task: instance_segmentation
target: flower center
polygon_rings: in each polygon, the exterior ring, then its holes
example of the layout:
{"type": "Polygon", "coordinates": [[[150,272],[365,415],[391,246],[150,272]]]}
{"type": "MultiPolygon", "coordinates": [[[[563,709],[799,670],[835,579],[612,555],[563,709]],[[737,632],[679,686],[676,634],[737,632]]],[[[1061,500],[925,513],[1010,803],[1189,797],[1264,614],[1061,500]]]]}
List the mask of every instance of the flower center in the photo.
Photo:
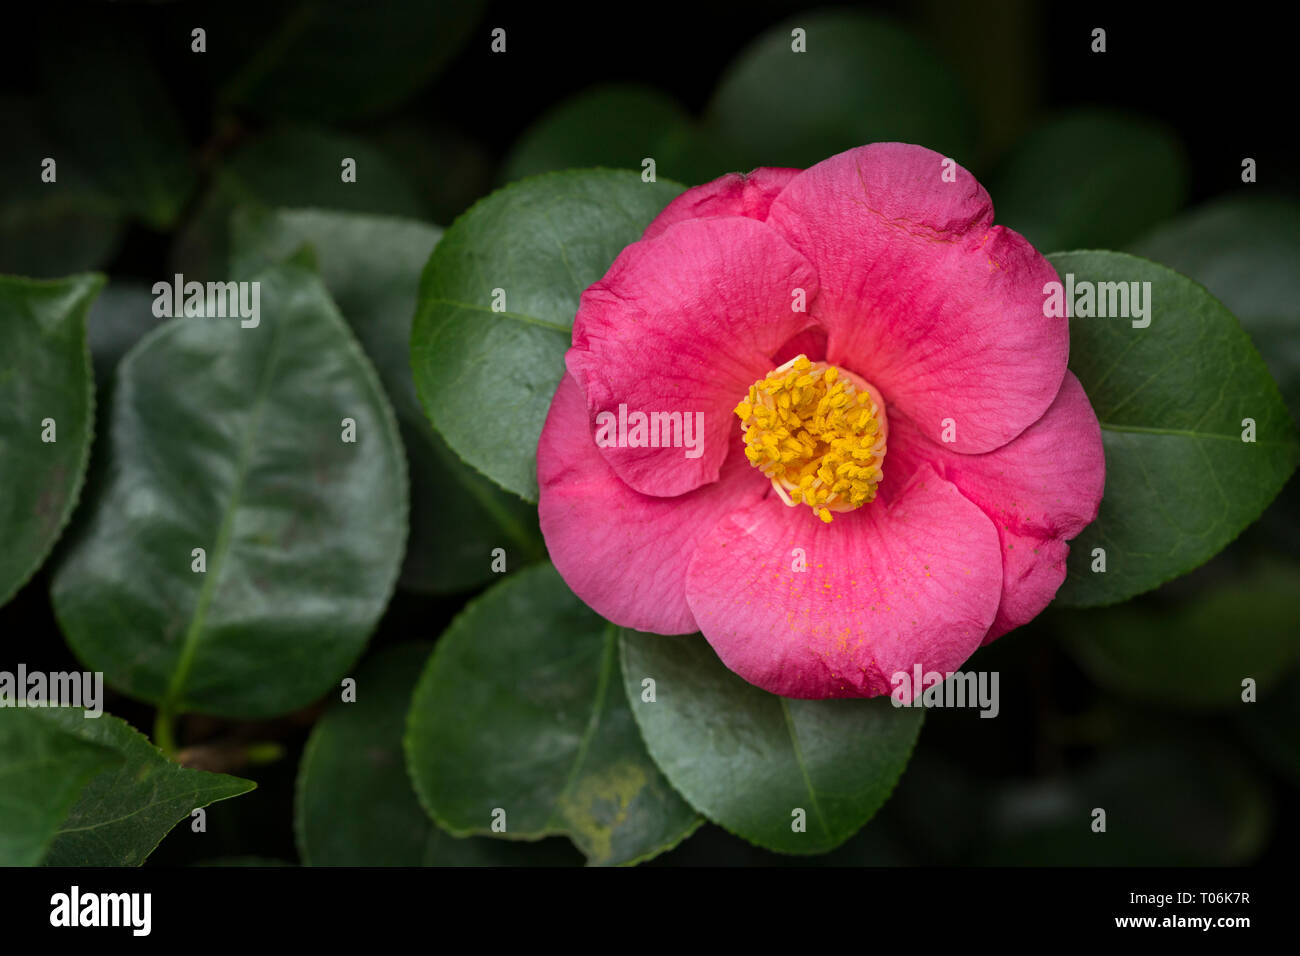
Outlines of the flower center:
{"type": "Polygon", "coordinates": [[[742,423],[746,457],[768,478],[779,496],[791,507],[806,503],[824,522],[832,522],[832,512],[852,511],[873,500],[881,478],[888,426],[883,400],[875,388],[855,374],[823,362],[813,362],[801,354],[753,384],[735,410],[742,423]]]}

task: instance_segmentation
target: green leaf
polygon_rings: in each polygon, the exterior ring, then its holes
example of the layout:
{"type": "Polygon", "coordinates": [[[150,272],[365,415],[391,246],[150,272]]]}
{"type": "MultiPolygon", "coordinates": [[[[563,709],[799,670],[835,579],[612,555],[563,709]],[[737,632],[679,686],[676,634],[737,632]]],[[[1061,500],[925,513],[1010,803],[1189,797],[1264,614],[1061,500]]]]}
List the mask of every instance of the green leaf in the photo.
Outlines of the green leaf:
{"type": "Polygon", "coordinates": [[[1066,113],[1036,128],[1014,147],[989,186],[999,223],[1023,233],[1040,251],[1121,246],[1176,212],[1184,204],[1190,174],[1183,146],[1174,133],[1150,121],[1109,110],[1080,110],[1066,113]]]}
{"type": "Polygon", "coordinates": [[[1300,322],[1300,271],[1295,267],[1300,258],[1300,203],[1291,197],[1276,195],[1232,196],[1212,202],[1154,230],[1135,243],[1129,251],[1164,264],[1200,282],[1240,319],[1277,381],[1293,416],[1300,416],[1300,322]]]}
{"type": "Polygon", "coordinates": [[[228,775],[182,768],[169,760],[142,735],[124,721],[106,714],[90,720],[79,709],[47,708],[37,712],[54,725],[81,740],[114,751],[122,758],[118,766],[100,773],[89,782],[61,825],[44,862],[52,866],[132,866],[142,864],[176,823],[188,818],[194,810],[251,791],[256,785],[251,781],[228,775]]]}
{"type": "Polygon", "coordinates": [[[438,829],[420,806],[406,771],[402,742],[411,695],[433,645],[423,642],[390,647],[367,662],[357,677],[355,703],[336,702],[315,727],[305,749],[298,775],[295,821],[298,848],[304,864],[315,866],[360,866],[505,865],[564,861],[564,855],[547,851],[541,859],[535,859],[537,846],[482,838],[455,839],[438,829]]]}
{"type": "Polygon", "coordinates": [[[136,345],[117,370],[105,480],[55,576],[52,589],[55,612],[77,656],[125,693],[160,705],[166,715],[190,710],[235,717],[265,717],[290,711],[319,697],[358,656],[389,598],[403,553],[407,505],[406,474],[395,421],[379,382],[318,277],[290,265],[260,274],[260,324],[245,329],[238,318],[186,318],[169,321],[136,345]],[[342,441],[344,418],[355,420],[355,444],[342,441]],[[195,548],[206,550],[206,571],[194,572],[195,548]]]}
{"type": "Polygon", "coordinates": [[[589,88],[559,103],[535,122],[515,143],[505,161],[501,176],[505,182],[556,170],[597,166],[641,171],[643,158],[655,158],[657,174],[679,179],[667,157],[690,132],[691,119],[674,99],[653,88],[637,84],[610,84],[589,88]]]}
{"type": "Polygon", "coordinates": [[[5,347],[0,355],[0,473],[5,481],[0,517],[0,603],[5,604],[42,564],[68,520],[84,480],[93,430],[94,396],[90,358],[86,341],[86,312],[105,281],[99,275],[82,275],[60,280],[32,280],[0,277],[0,323],[6,331],[5,347]]]}
{"type": "Polygon", "coordinates": [[[1220,585],[1190,596],[1170,595],[1167,601],[1132,602],[1116,607],[1060,614],[1058,625],[1079,662],[1098,683],[1129,696],[1182,707],[1209,708],[1241,707],[1244,678],[1253,678],[1262,690],[1272,688],[1281,676],[1300,660],[1300,638],[1295,629],[1295,596],[1300,590],[1300,565],[1273,563],[1254,568],[1220,585]]]}
{"type": "Polygon", "coordinates": [[[0,96],[0,129],[5,130],[5,147],[0,152],[0,272],[49,279],[104,266],[116,249],[122,233],[122,215],[115,201],[96,186],[70,153],[55,144],[31,102],[0,96]],[[55,159],[55,183],[42,182],[44,160],[55,159]]]}
{"type": "Polygon", "coordinates": [[[616,630],[579,602],[550,565],[538,565],[505,580],[468,605],[442,636],[419,682],[412,701],[406,738],[407,764],[423,804],[442,827],[455,835],[491,834],[495,812],[505,811],[505,838],[530,840],[561,833],[570,837],[592,864],[622,864],[643,861],[681,842],[700,821],[663,778],[646,753],[619,685],[616,630]]]}
{"type": "Polygon", "coordinates": [[[969,163],[974,139],[973,112],[955,75],[927,46],[896,24],[863,14],[840,11],[800,15],[766,32],[753,42],[728,67],[707,111],[706,120],[730,146],[734,169],[747,170],[757,166],[783,166],[805,168],[839,152],[871,142],[898,141],[922,145],[969,163]],[[793,52],[793,29],[806,30],[806,52],[793,52]]]}
{"type": "Polygon", "coordinates": [[[464,460],[508,490],[534,502],[537,496],[535,450],[550,401],[564,372],[563,355],[571,343],[571,327],[581,292],[603,275],[619,252],[640,236],[647,224],[683,187],[664,181],[644,184],[638,175],[622,171],[590,170],[547,174],[505,187],[480,201],[449,229],[431,257],[422,278],[411,343],[411,357],[416,386],[428,416],[453,450],[464,460]],[[495,288],[504,290],[504,311],[493,311],[495,288]]]}
{"type": "Polygon", "coordinates": [[[35,866],[42,860],[59,826],[67,816],[89,780],[99,773],[122,762],[122,758],[112,749],[80,739],[42,717],[36,709],[18,709],[11,703],[0,707],[0,866],[35,866]]]}
{"type": "Polygon", "coordinates": [[[1265,364],[1232,314],[1200,285],[1160,265],[1121,253],[1085,251],[1049,256],[1063,280],[1071,273],[1075,282],[1150,282],[1148,327],[1132,327],[1137,318],[1070,318],[1071,368],[1079,378],[1101,423],[1106,461],[1106,486],[1098,518],[1072,542],[1067,577],[1056,599],[1067,607],[1112,604],[1153,588],[1206,562],[1253,522],[1283,486],[1300,459],[1300,438],[1265,364]],[[1105,550],[1105,572],[1092,572],[1096,547],[1105,550]],[[1245,418],[1255,421],[1255,442],[1242,441],[1245,418]]]}
{"type": "Polygon", "coordinates": [[[411,534],[402,575],[403,586],[433,593],[451,593],[481,585],[491,578],[491,551],[498,546],[506,548],[510,566],[544,558],[535,509],[514,495],[502,491],[458,459],[435,432],[419,406],[411,376],[409,352],[412,320],[421,270],[443,231],[411,220],[318,210],[239,210],[231,220],[235,275],[249,274],[267,264],[283,261],[308,242],[316,255],[322,279],[376,367],[396,410],[410,464],[412,493],[411,534]]]}
{"type": "Polygon", "coordinates": [[[40,58],[44,109],[62,143],[119,207],[155,229],[166,229],[175,223],[196,184],[189,145],[163,75],[152,63],[152,52],[141,35],[108,12],[91,8],[63,20],[41,40],[44,45],[40,58]]]}
{"type": "Polygon", "coordinates": [[[229,230],[231,213],[236,206],[271,207],[310,207],[411,217],[423,215],[424,206],[407,178],[382,151],[370,143],[316,127],[296,124],[278,127],[242,146],[222,161],[215,170],[211,184],[172,250],[173,267],[190,280],[225,280],[229,273],[229,230]],[[356,161],[356,182],[342,181],[343,161],[350,158],[356,161]]]}
{"type": "MultiPolygon", "coordinates": [[[[209,46],[218,56],[223,47],[230,47],[243,62],[222,88],[223,103],[241,106],[260,114],[285,115],[334,121],[370,115],[396,105],[421,87],[456,54],[481,16],[484,0],[460,0],[454,3],[429,3],[425,0],[388,0],[379,16],[372,7],[347,0],[323,0],[319,2],[282,5],[271,20],[264,2],[221,4],[209,29],[209,46]],[[248,29],[252,22],[260,24],[257,30],[248,29]]],[[[488,36],[481,36],[486,51],[488,36]]]]}
{"type": "Polygon", "coordinates": [[[627,697],[649,752],[672,785],[706,818],[759,846],[784,853],[819,854],[839,846],[861,828],[887,800],[910,757],[923,720],[923,709],[895,708],[889,699],[819,701],[786,699],[756,688],[727,669],[701,635],[671,637],[622,631],[622,668],[627,697]],[[654,702],[642,700],[646,679],[654,680],[654,702]],[[806,831],[795,832],[796,810],[802,810],[806,831]]]}

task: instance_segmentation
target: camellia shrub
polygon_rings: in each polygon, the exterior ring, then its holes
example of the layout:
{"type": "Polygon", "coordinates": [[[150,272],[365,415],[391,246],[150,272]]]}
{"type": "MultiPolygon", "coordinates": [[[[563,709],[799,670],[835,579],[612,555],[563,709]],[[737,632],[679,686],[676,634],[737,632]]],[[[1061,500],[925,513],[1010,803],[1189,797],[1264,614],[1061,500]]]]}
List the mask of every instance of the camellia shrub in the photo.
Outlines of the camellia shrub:
{"type": "MultiPolygon", "coordinates": [[[[698,118],[657,89],[605,84],[560,101],[520,133],[492,183],[483,149],[447,130],[387,121],[472,36],[486,57],[512,49],[475,16],[401,2],[381,25],[324,5],[320,30],[215,66],[217,117],[200,151],[167,98],[165,69],[86,30],[31,97],[0,100],[14,164],[0,234],[0,647],[0,865],[138,865],[146,860],[367,865],[767,862],[769,851],[846,862],[1238,863],[1261,853],[1271,816],[1259,765],[1284,782],[1295,778],[1294,508],[1284,489],[1298,462],[1293,200],[1229,196],[1179,217],[1188,174],[1176,137],[1128,114],[1076,110],[1038,124],[997,164],[980,164],[966,92],[944,64],[902,27],[857,13],[824,13],[772,28],[741,52],[698,118]],[[330,46],[357,29],[373,52],[350,59],[330,46]],[[343,76],[297,82],[324,60],[349,65],[343,76]],[[1180,722],[1223,718],[1189,747],[1180,722]],[[446,49],[401,42],[407,36],[444,38],[446,49]]],[[[218,18],[191,51],[233,29],[218,18]]]]}

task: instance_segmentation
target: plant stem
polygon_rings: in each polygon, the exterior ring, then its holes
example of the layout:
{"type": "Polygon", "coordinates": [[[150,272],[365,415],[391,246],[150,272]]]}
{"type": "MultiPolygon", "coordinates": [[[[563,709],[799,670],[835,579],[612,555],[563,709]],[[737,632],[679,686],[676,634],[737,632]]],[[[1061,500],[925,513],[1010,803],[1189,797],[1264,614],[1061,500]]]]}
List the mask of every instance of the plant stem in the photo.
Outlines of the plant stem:
{"type": "Polygon", "coordinates": [[[173,719],[169,708],[163,707],[157,713],[154,726],[154,743],[167,757],[172,758],[176,752],[173,725],[173,719]]]}

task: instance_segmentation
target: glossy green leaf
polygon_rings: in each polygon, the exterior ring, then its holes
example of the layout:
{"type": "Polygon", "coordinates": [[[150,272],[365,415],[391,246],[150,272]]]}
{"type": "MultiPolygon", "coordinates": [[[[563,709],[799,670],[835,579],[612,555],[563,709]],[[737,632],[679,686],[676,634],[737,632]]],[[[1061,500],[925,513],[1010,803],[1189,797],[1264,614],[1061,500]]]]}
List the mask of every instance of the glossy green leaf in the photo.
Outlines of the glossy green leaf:
{"type": "Polygon", "coordinates": [[[0,604],[6,603],[43,562],[64,527],[77,500],[85,476],[93,429],[94,395],[90,358],[86,342],[86,314],[104,282],[101,276],[87,275],[47,281],[0,277],[0,321],[6,333],[5,347],[0,355],[0,475],[5,483],[0,513],[0,604]]]}
{"type": "Polygon", "coordinates": [[[492,576],[492,550],[505,548],[508,567],[544,558],[535,508],[492,484],[462,462],[446,446],[419,407],[411,377],[409,342],[420,273],[442,230],[411,220],[318,210],[240,210],[232,220],[234,274],[243,275],[293,255],[305,242],[312,247],[324,282],[376,367],[397,413],[410,464],[412,494],[411,535],[402,575],[403,586],[435,593],[450,593],[481,585],[492,576]]]}
{"type": "Polygon", "coordinates": [[[1186,198],[1189,176],[1186,154],[1176,135],[1155,123],[1112,110],[1080,110],[1064,114],[1038,127],[1014,147],[988,185],[999,223],[1020,232],[1041,251],[1121,246],[1178,211],[1186,198]]]}
{"type": "Polygon", "coordinates": [[[923,709],[895,708],[888,699],[811,701],[780,698],[750,684],[727,669],[701,635],[673,637],[623,631],[622,636],[622,671],[627,697],[650,754],[673,786],[706,818],[764,848],[787,853],[824,853],[847,841],[884,805],[908,762],[921,727],[923,709]],[[648,680],[653,681],[654,701],[647,701],[648,680]]]}
{"type": "Polygon", "coordinates": [[[1210,203],[1158,228],[1133,244],[1129,251],[1164,264],[1200,282],[1240,319],[1275,377],[1294,417],[1300,415],[1300,271],[1300,202],[1291,197],[1275,195],[1233,196],[1210,203]]]}
{"type": "MultiPolygon", "coordinates": [[[[50,708],[38,711],[49,722],[85,742],[113,750],[121,759],[119,764],[92,778],[59,828],[44,862],[53,866],[132,866],[142,864],[175,824],[188,819],[193,811],[250,791],[256,786],[252,781],[228,775],[185,769],[169,760],[142,735],[124,721],[106,714],[89,720],[80,709],[50,708]]],[[[207,825],[210,829],[218,825],[210,813],[207,825]]]]}
{"type": "Polygon", "coordinates": [[[291,711],[322,695],[357,657],[390,596],[404,548],[407,504],[405,465],[392,411],[375,374],[316,275],[287,265],[260,274],[260,324],[245,329],[238,318],[183,318],[168,322],[136,345],[118,369],[109,435],[107,477],[55,575],[52,590],[55,612],[75,653],[116,688],[175,713],[190,710],[237,717],[262,717],[291,711]],[[345,442],[343,419],[355,421],[355,443],[345,442]],[[197,547],[205,550],[205,571],[194,571],[197,547]]]}
{"type": "Polygon", "coordinates": [[[172,250],[173,267],[188,279],[201,281],[227,279],[229,272],[229,219],[236,206],[263,207],[309,207],[419,218],[424,212],[424,205],[406,176],[382,151],[370,142],[308,125],[295,124],[278,127],[240,147],[221,161],[214,172],[211,183],[172,250]],[[352,158],[356,163],[356,182],[343,182],[343,160],[352,158]]]}
{"type": "Polygon", "coordinates": [[[460,457],[503,487],[529,500],[537,499],[535,448],[554,391],[564,373],[563,356],[571,342],[571,326],[582,290],[600,278],[623,247],[638,239],[648,223],[683,188],[670,182],[643,183],[637,173],[591,170],[547,174],[505,187],[479,202],[446,232],[423,273],[411,342],[411,357],[416,386],[428,417],[460,457]],[[504,295],[504,310],[493,311],[500,300],[497,289],[504,295]]]}
{"type": "Polygon", "coordinates": [[[674,99],[653,88],[635,84],[610,84],[587,89],[554,106],[521,135],[506,158],[500,178],[510,181],[549,171],[597,166],[641,172],[643,158],[655,158],[657,175],[680,180],[667,157],[690,132],[692,120],[674,99]]]}
{"type": "MultiPolygon", "coordinates": [[[[430,3],[425,0],[388,0],[379,16],[373,7],[348,0],[330,0],[268,8],[263,2],[222,3],[209,27],[209,44],[217,57],[223,47],[230,47],[242,61],[224,85],[222,101],[266,115],[285,115],[334,121],[369,115],[395,105],[424,85],[463,45],[482,14],[483,0],[459,0],[453,3],[430,3]],[[259,23],[259,29],[249,30],[249,22],[259,23]]],[[[490,42],[485,30],[480,40],[486,46],[490,42]]]]}
{"type": "Polygon", "coordinates": [[[568,835],[593,864],[621,864],[645,860],[677,844],[693,831],[700,820],[670,787],[646,753],[619,684],[616,631],[575,598],[551,565],[538,565],[501,582],[465,608],[440,639],[413,696],[406,738],[407,762],[422,802],[439,825],[455,835],[493,834],[492,824],[504,812],[504,838],[529,840],[556,834],[568,835]]]}
{"type": "Polygon", "coordinates": [[[766,32],[748,46],[726,70],[706,114],[707,121],[729,145],[733,168],[744,171],[758,166],[807,167],[844,150],[872,142],[896,141],[920,144],[969,164],[974,136],[973,112],[955,75],[925,44],[896,24],[856,12],[836,11],[798,15],[766,32]],[[793,52],[795,28],[805,30],[806,52],[793,52]]]}
{"type": "Polygon", "coordinates": [[[1241,707],[1244,679],[1254,679],[1261,695],[1300,660],[1300,635],[1295,628],[1295,595],[1300,592],[1300,566],[1277,563],[1257,567],[1215,587],[1190,595],[1170,595],[1167,601],[1131,602],[1115,607],[1060,614],[1059,625],[1077,659],[1097,682],[1127,695],[1173,705],[1192,707],[1241,707]]]}
{"type": "Polygon", "coordinates": [[[122,762],[121,756],[112,749],[81,739],[41,716],[36,709],[17,709],[11,703],[0,708],[0,867],[38,865],[44,857],[59,827],[92,777],[122,762]]]}
{"type": "Polygon", "coordinates": [[[1086,606],[1114,603],[1151,589],[1206,562],[1256,519],[1285,483],[1300,459],[1300,437],[1267,367],[1232,313],[1198,284],[1156,263],[1115,252],[1070,252],[1049,257],[1065,282],[1071,273],[1074,283],[1150,283],[1148,317],[1071,317],[1071,368],[1081,381],[1101,424],[1106,458],[1106,486],[1098,517],[1071,544],[1067,578],[1056,599],[1063,605],[1086,606]],[[1254,421],[1255,441],[1243,441],[1246,418],[1254,421]],[[1105,550],[1105,572],[1095,571],[1097,548],[1105,550]]]}
{"type": "Polygon", "coordinates": [[[429,643],[412,643],[389,648],[369,660],[357,676],[355,703],[336,702],[315,727],[305,749],[298,775],[295,821],[298,849],[305,865],[322,866],[524,865],[531,862],[560,863],[573,853],[555,852],[554,840],[540,846],[476,837],[457,839],[439,830],[420,806],[407,773],[402,744],[411,695],[433,645],[429,643]]]}
{"type": "Polygon", "coordinates": [[[66,149],[119,207],[153,228],[163,229],[175,224],[197,182],[189,146],[178,112],[170,97],[167,80],[152,61],[154,52],[139,34],[106,10],[89,8],[72,17],[63,17],[57,28],[39,38],[43,45],[40,61],[43,89],[42,107],[66,149]]]}
{"type": "Polygon", "coordinates": [[[122,230],[122,215],[116,201],[92,182],[84,168],[68,152],[55,144],[33,102],[0,96],[0,129],[5,130],[5,144],[0,153],[0,273],[45,278],[53,278],[104,266],[118,246],[122,230]],[[55,159],[55,183],[42,182],[44,160],[55,159]]]}

